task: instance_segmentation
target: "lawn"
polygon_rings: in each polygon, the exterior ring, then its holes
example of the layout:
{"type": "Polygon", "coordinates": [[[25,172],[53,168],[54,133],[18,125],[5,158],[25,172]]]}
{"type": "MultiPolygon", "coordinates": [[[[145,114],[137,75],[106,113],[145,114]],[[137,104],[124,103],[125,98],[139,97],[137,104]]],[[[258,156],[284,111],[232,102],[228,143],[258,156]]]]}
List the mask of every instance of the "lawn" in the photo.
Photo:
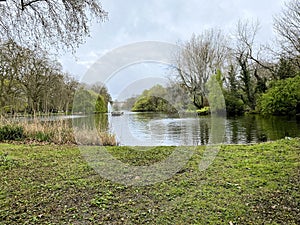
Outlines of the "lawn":
{"type": "MultiPolygon", "coordinates": [[[[200,172],[197,167],[204,151],[204,147],[197,147],[192,157],[184,167],[170,179],[147,186],[128,186],[116,183],[102,177],[94,171],[84,159],[78,147],[65,145],[29,145],[4,143],[0,144],[0,170],[1,174],[0,191],[0,224],[173,224],[300,224],[300,194],[299,190],[300,160],[300,138],[253,145],[234,145],[222,146],[216,158],[207,170],[200,172]]],[[[172,153],[175,147],[156,147],[148,151],[136,151],[127,147],[107,147],[108,151],[122,162],[133,165],[148,165],[165,158],[172,153]]]]}

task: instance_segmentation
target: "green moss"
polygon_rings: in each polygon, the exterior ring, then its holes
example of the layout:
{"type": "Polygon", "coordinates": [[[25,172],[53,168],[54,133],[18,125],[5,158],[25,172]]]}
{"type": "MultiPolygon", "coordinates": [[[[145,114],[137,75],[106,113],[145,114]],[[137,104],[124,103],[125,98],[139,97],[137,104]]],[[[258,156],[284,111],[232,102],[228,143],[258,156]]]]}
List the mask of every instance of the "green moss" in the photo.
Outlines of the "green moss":
{"type": "MultiPolygon", "coordinates": [[[[112,182],[99,176],[84,160],[77,147],[49,145],[22,145],[0,144],[0,150],[1,160],[9,165],[0,167],[1,178],[0,187],[0,224],[174,224],[242,224],[299,224],[299,204],[300,200],[299,183],[299,172],[300,164],[299,159],[300,139],[294,139],[252,145],[234,145],[222,146],[216,158],[207,170],[203,172],[198,171],[198,165],[203,155],[205,147],[197,147],[192,158],[178,173],[168,180],[144,187],[134,186],[126,186],[112,182]]],[[[156,147],[146,151],[140,151],[126,147],[107,147],[108,151],[116,158],[131,165],[149,165],[167,158],[172,152],[175,147],[156,147]]]]}

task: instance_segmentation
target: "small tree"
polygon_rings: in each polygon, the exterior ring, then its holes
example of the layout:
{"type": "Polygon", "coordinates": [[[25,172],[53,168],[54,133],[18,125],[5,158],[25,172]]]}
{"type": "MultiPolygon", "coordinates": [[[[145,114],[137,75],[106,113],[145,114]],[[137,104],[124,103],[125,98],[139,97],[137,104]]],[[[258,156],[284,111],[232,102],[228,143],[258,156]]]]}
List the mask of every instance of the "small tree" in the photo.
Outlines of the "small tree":
{"type": "Polygon", "coordinates": [[[225,108],[225,103],[223,95],[222,84],[221,77],[222,75],[220,71],[218,69],[217,74],[211,76],[208,82],[207,83],[207,87],[209,92],[208,95],[208,99],[210,106],[210,111],[213,113],[221,113],[225,112],[226,106],[225,108]]]}
{"type": "Polygon", "coordinates": [[[95,100],[92,94],[87,90],[83,87],[81,86],[76,92],[73,104],[73,113],[77,113],[79,112],[87,114],[93,113],[95,110],[95,100]]]}
{"type": "Polygon", "coordinates": [[[103,96],[99,95],[98,96],[96,102],[95,108],[95,112],[98,113],[107,113],[108,111],[107,106],[107,102],[105,101],[103,96]]]}

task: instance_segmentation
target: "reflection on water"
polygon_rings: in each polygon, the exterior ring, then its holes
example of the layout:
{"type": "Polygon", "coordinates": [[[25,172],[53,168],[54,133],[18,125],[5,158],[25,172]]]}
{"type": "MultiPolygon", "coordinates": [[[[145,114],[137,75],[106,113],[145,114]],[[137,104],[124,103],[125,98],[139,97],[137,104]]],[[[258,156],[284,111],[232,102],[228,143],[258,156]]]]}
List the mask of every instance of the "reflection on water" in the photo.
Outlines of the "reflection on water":
{"type": "MultiPolygon", "coordinates": [[[[154,113],[126,113],[122,116],[112,116],[105,114],[95,115],[88,117],[76,119],[76,125],[81,124],[85,127],[92,127],[96,125],[99,130],[116,134],[117,139],[121,145],[136,146],[171,145],[179,146],[180,145],[203,145],[211,143],[211,116],[193,118],[189,117],[183,118],[178,115],[170,115],[154,113]]],[[[278,117],[264,117],[257,115],[248,115],[243,117],[229,118],[225,119],[225,129],[224,136],[219,139],[221,143],[236,144],[254,143],[280,139],[286,137],[293,137],[300,136],[300,122],[296,118],[278,117]]]]}
{"type": "Polygon", "coordinates": [[[112,117],[111,122],[111,127],[110,131],[116,135],[122,145],[192,145],[197,145],[201,143],[199,138],[203,139],[202,144],[207,143],[208,139],[208,129],[205,120],[192,118],[180,118],[175,116],[169,117],[163,114],[126,114],[121,117],[112,117]],[[199,135],[202,131],[203,135],[199,135]]]}

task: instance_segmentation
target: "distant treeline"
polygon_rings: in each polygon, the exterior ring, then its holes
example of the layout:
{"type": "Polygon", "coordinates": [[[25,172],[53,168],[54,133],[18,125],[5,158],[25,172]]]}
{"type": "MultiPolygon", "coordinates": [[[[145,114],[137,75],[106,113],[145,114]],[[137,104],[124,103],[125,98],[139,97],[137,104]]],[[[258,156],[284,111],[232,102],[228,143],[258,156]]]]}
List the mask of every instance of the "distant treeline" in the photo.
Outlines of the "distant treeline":
{"type": "Polygon", "coordinates": [[[93,111],[97,111],[102,112],[107,111],[107,102],[111,100],[106,88],[102,84],[87,85],[81,84],[69,74],[63,72],[60,63],[49,58],[46,53],[36,52],[26,48],[18,46],[15,42],[10,41],[0,45],[0,114],[4,114],[27,113],[31,114],[36,113],[45,113],[58,112],[69,113],[74,110],[78,112],[93,111]],[[73,110],[73,102],[75,92],[78,98],[82,98],[82,104],[78,104],[73,110]],[[97,100],[97,105],[91,105],[92,99],[97,100]]]}

